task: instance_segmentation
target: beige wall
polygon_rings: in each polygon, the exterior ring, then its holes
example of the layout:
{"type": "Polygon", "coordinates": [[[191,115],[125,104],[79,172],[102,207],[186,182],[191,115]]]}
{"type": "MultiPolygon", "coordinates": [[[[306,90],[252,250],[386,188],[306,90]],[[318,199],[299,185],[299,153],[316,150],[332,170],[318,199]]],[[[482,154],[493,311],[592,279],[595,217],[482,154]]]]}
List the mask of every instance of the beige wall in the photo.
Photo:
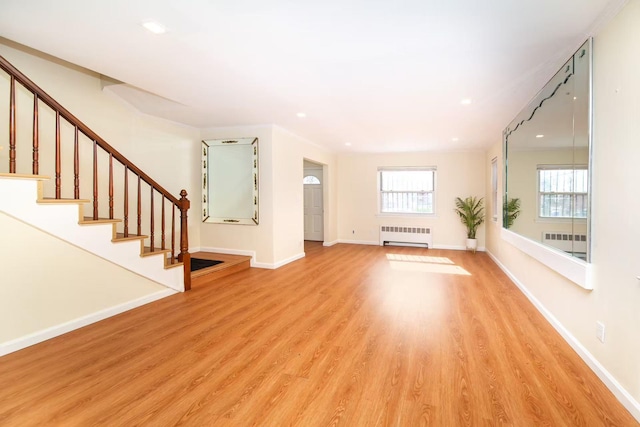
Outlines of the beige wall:
{"type": "MultiPolygon", "coordinates": [[[[404,225],[432,227],[434,247],[464,249],[466,242],[466,230],[454,212],[456,197],[478,196],[483,197],[485,192],[484,183],[486,171],[483,166],[484,152],[424,152],[419,153],[375,154],[345,154],[339,156],[338,193],[339,218],[338,223],[338,238],[341,240],[378,243],[379,239],[379,226],[384,225],[404,225]],[[435,207],[436,213],[434,217],[409,217],[379,216],[377,176],[378,167],[384,166],[437,166],[435,207]]],[[[479,230],[477,235],[479,247],[485,247],[484,224],[479,230]]]]}
{"type": "Polygon", "coordinates": [[[0,344],[59,325],[165,290],[164,286],[137,275],[34,228],[0,212],[0,233],[3,241],[12,243],[0,245],[0,259],[4,260],[0,285],[0,344]]]}
{"type": "MultiPolygon", "coordinates": [[[[636,401],[640,400],[640,312],[640,247],[637,240],[640,235],[638,184],[640,180],[640,145],[637,140],[640,133],[640,78],[640,58],[637,54],[637,47],[640,43],[640,1],[632,0],[594,39],[594,146],[592,198],[592,258],[594,291],[587,291],[575,285],[507,243],[500,239],[500,223],[488,225],[487,247],[529,290],[532,294],[602,365],[631,395],[636,401]],[[606,325],[606,342],[602,343],[595,338],[596,320],[606,325]]],[[[486,170],[490,172],[490,160],[496,156],[501,159],[501,145],[497,140],[485,159],[486,170]]],[[[487,180],[487,194],[490,194],[490,184],[487,180]]]]}
{"type": "MultiPolygon", "coordinates": [[[[180,190],[185,188],[190,195],[197,192],[200,178],[198,169],[193,167],[199,160],[199,130],[142,114],[112,94],[108,89],[102,90],[100,75],[0,38],[0,54],[55,99],[63,106],[175,196],[179,197],[180,190]]],[[[31,173],[31,147],[32,129],[31,120],[32,98],[28,91],[18,88],[17,120],[18,142],[18,166],[31,173]]],[[[41,120],[41,166],[40,174],[54,176],[54,117],[47,107],[42,106],[40,110],[41,120]]],[[[73,197],[73,130],[70,126],[62,125],[63,171],[63,197],[73,197]]],[[[81,198],[92,198],[91,161],[91,141],[81,139],[81,198]]],[[[8,119],[0,120],[0,146],[5,146],[0,152],[0,172],[8,172],[8,119]]],[[[0,117],[8,117],[8,77],[0,71],[0,100],[0,117]]],[[[107,184],[108,157],[101,154],[99,168],[99,183],[107,184]]],[[[121,205],[122,175],[116,164],[115,171],[116,205],[121,205]]],[[[100,216],[107,216],[108,194],[105,186],[100,189],[100,216]]],[[[191,222],[190,227],[191,246],[199,246],[198,224],[191,222]]],[[[52,195],[54,189],[54,180],[45,183],[45,191],[52,195]]],[[[116,217],[123,217],[122,213],[117,209],[116,217]]],[[[146,205],[149,197],[142,197],[146,205]]]]}

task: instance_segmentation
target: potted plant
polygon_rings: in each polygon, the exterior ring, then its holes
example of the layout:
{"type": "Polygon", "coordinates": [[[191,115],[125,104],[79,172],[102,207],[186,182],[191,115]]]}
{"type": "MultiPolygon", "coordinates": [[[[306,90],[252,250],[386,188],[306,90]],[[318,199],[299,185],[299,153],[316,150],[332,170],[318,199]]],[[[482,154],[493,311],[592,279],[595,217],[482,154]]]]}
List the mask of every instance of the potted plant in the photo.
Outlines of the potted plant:
{"type": "Polygon", "coordinates": [[[503,207],[504,223],[504,227],[508,229],[513,225],[513,223],[520,213],[520,198],[512,198],[504,201],[503,207]]]}
{"type": "Polygon", "coordinates": [[[456,206],[455,212],[456,212],[467,229],[467,242],[466,247],[476,252],[477,247],[476,232],[478,228],[484,221],[484,217],[483,198],[467,197],[464,199],[457,197],[455,202],[456,206]]]}

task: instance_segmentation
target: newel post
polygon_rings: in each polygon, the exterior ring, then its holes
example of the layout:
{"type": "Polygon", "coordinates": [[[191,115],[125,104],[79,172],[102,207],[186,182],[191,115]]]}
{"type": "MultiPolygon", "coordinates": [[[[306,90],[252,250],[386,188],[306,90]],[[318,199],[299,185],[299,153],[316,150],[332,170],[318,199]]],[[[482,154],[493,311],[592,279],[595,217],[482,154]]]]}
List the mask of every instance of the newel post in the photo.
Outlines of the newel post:
{"type": "Polygon", "coordinates": [[[191,261],[188,242],[188,227],[187,212],[190,207],[190,202],[187,198],[187,192],[183,189],[180,193],[181,197],[180,201],[181,223],[180,252],[178,256],[178,261],[183,263],[184,273],[184,290],[187,291],[191,289],[191,266],[190,268],[191,261]]]}

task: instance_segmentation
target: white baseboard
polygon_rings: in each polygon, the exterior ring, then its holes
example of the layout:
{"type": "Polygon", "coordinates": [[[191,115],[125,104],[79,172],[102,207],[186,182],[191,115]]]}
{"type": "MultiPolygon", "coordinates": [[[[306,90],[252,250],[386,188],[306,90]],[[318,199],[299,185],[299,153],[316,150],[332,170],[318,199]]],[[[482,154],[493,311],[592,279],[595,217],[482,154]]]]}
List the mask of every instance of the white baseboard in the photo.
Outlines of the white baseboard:
{"type": "MultiPolygon", "coordinates": [[[[466,246],[460,245],[435,245],[434,244],[433,249],[448,250],[458,250],[462,251],[467,250],[466,246]]],[[[483,252],[487,251],[485,247],[478,247],[477,250],[479,252],[483,252]]]]}
{"type": "Polygon", "coordinates": [[[284,260],[279,261],[275,263],[255,263],[254,267],[258,268],[269,269],[276,269],[281,267],[287,264],[297,260],[305,257],[306,254],[303,252],[298,254],[297,254],[284,260]]]}
{"type": "Polygon", "coordinates": [[[366,241],[356,240],[338,239],[337,243],[354,244],[363,245],[367,245],[380,246],[379,241],[366,241]]]}
{"type": "Polygon", "coordinates": [[[233,255],[250,256],[251,258],[250,263],[250,267],[263,268],[265,267],[260,267],[256,261],[256,251],[223,248],[207,247],[199,247],[199,251],[205,252],[209,252],[225,254],[233,255]]]}
{"type": "Polygon", "coordinates": [[[335,241],[327,242],[323,242],[323,246],[328,247],[334,246],[334,245],[339,243],[339,240],[333,240],[335,241]]]}
{"type": "Polygon", "coordinates": [[[303,252],[275,263],[265,263],[256,261],[256,251],[223,248],[207,247],[200,247],[199,251],[234,255],[251,256],[250,266],[254,268],[272,269],[276,269],[282,266],[299,259],[305,257],[305,253],[303,252]]]}
{"type": "Polygon", "coordinates": [[[276,269],[285,265],[305,257],[307,255],[303,252],[300,253],[295,255],[288,258],[284,260],[279,261],[274,264],[274,269],[276,269]]]}
{"type": "Polygon", "coordinates": [[[640,422],[640,404],[590,352],[586,348],[578,339],[574,337],[550,311],[528,290],[526,286],[509,271],[507,267],[500,262],[489,250],[487,253],[491,258],[516,285],[536,308],[583,360],[632,415],[637,420],[640,422]]]}
{"type": "Polygon", "coordinates": [[[167,288],[134,300],[123,303],[58,325],[47,328],[37,332],[0,344],[0,357],[8,354],[53,338],[124,312],[152,302],[175,294],[180,292],[167,288]]]}

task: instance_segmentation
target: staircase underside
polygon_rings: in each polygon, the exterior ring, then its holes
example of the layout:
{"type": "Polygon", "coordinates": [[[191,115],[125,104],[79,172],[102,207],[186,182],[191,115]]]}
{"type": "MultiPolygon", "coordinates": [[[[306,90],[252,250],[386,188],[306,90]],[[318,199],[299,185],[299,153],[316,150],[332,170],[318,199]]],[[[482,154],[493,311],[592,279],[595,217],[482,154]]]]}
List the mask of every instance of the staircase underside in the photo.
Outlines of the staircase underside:
{"type": "Polygon", "coordinates": [[[4,197],[0,198],[0,211],[9,215],[107,260],[177,291],[184,291],[182,264],[169,257],[170,250],[145,247],[146,235],[138,235],[130,234],[126,237],[117,231],[120,219],[91,218],[84,214],[84,206],[91,201],[82,199],[57,199],[43,197],[43,181],[50,179],[44,176],[9,174],[0,173],[0,183],[4,197]]]}

